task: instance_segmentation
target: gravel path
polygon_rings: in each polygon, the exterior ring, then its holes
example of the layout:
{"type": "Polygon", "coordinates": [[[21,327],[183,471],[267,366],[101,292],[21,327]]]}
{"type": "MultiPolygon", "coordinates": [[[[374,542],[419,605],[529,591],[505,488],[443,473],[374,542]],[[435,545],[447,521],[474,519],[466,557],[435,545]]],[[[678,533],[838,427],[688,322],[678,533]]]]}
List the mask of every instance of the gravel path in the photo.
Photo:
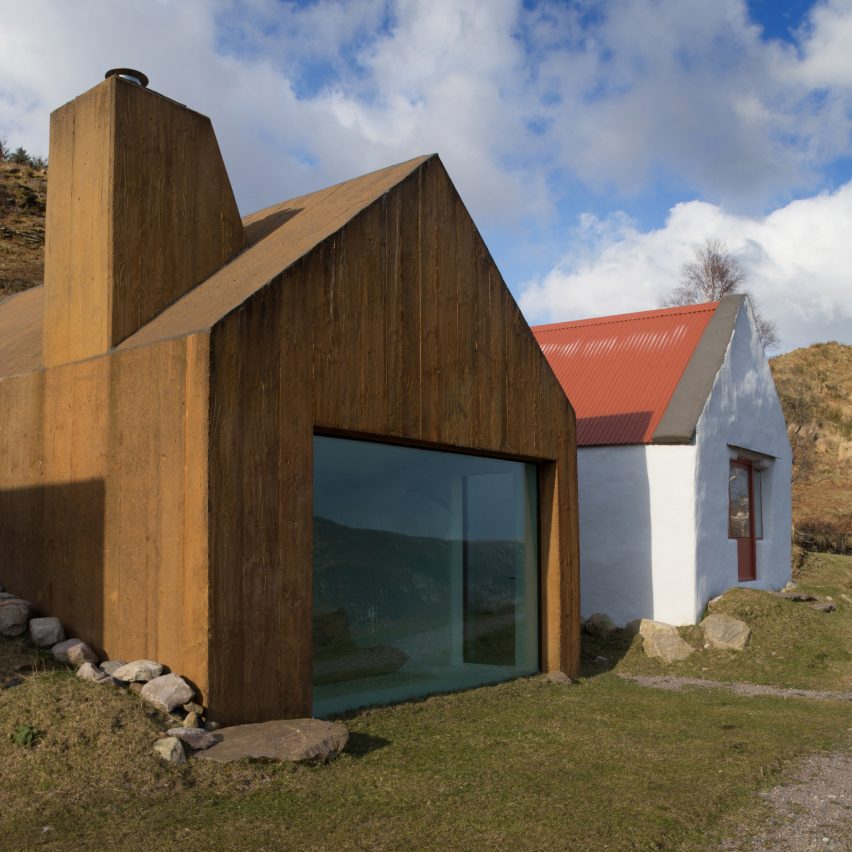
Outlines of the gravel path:
{"type": "Polygon", "coordinates": [[[698,678],[667,676],[651,676],[619,674],[623,678],[653,688],[676,691],[686,687],[693,687],[713,689],[724,689],[737,694],[751,696],[773,696],[787,698],[803,698],[815,700],[839,700],[852,701],[852,692],[834,692],[775,687],[743,682],[716,681],[698,678]]]}
{"type": "MultiPolygon", "coordinates": [[[[852,747],[832,753],[810,755],[802,761],[781,785],[760,794],[770,807],[771,815],[766,825],[755,836],[730,840],[720,849],[741,852],[807,852],[811,850],[852,851],[852,747]]],[[[673,676],[620,676],[648,687],[677,691],[685,687],[717,688],[748,696],[772,696],[818,700],[852,700],[852,693],[780,688],[747,683],[725,682],[673,676]]]]}
{"type": "Polygon", "coordinates": [[[811,755],[803,761],[785,783],[761,794],[771,809],[771,817],[759,833],[745,841],[733,841],[722,846],[722,850],[748,850],[752,852],[808,852],[812,850],[828,850],[835,852],[852,850],[852,750],[844,750],[836,753],[811,755]]]}

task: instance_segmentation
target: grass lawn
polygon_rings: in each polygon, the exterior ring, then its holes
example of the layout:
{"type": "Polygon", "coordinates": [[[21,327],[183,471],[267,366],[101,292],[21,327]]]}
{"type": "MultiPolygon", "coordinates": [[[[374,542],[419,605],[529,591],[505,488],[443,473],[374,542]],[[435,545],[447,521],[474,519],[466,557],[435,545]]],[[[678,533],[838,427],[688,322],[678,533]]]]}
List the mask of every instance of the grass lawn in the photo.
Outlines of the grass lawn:
{"type": "MultiPolygon", "coordinates": [[[[438,849],[715,849],[720,837],[745,836],[766,815],[755,791],[777,784],[785,767],[798,756],[847,744],[852,720],[849,703],[738,696],[721,691],[662,692],[624,681],[613,671],[601,672],[574,686],[555,685],[540,677],[355,714],[345,720],[352,734],[347,754],[323,767],[297,767],[252,761],[223,766],[197,760],[175,768],[151,753],[151,743],[164,728],[164,719],[131,693],[81,682],[67,671],[42,670],[0,695],[0,847],[76,849],[438,849]],[[41,740],[29,748],[12,743],[7,735],[25,723],[41,731],[41,740]]],[[[0,639],[0,682],[34,653],[25,643],[0,639]]],[[[851,607],[823,617],[842,635],[852,613],[851,607]]]]}

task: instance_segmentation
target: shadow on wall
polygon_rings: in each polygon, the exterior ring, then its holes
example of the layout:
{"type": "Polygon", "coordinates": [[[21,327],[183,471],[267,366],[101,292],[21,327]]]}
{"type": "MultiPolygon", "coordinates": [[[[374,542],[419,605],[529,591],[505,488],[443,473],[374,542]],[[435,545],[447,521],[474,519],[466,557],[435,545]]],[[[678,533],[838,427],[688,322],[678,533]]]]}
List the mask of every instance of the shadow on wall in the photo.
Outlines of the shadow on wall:
{"type": "MultiPolygon", "coordinates": [[[[581,575],[581,607],[584,618],[595,612],[605,612],[620,626],[637,617],[653,617],[652,544],[650,486],[646,446],[640,444],[579,447],[578,454],[581,575]]],[[[641,434],[650,420],[650,411],[585,419],[587,434],[602,434],[591,421],[603,419],[605,429],[612,434],[641,434]]]]}
{"type": "Polygon", "coordinates": [[[71,483],[39,486],[0,491],[0,586],[32,603],[36,614],[57,616],[72,636],[78,636],[100,653],[104,633],[104,545],[105,485],[102,479],[71,483]]]}

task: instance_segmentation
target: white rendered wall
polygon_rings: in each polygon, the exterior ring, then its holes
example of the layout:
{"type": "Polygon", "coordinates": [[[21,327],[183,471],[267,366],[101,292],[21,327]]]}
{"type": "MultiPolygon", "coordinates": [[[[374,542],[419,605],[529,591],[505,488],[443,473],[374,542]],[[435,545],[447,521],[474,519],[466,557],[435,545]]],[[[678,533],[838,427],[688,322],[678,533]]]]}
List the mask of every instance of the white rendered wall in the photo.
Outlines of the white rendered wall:
{"type": "Polygon", "coordinates": [[[584,618],[595,612],[606,612],[618,625],[643,616],[675,624],[693,623],[695,619],[695,452],[695,446],[628,446],[578,448],[578,467],[581,571],[581,607],[584,618]]]}
{"type": "Polygon", "coordinates": [[[754,328],[750,307],[746,301],[737,318],[728,351],[696,429],[697,461],[696,472],[697,520],[697,577],[695,607],[696,616],[700,614],[709,599],[736,585],[753,588],[779,589],[791,578],[791,454],[783,415],[769,367],[754,328]],[[736,541],[728,538],[728,482],[729,460],[738,454],[729,444],[777,458],[762,473],[764,538],[756,542],[756,581],[738,582],[736,541]]]}

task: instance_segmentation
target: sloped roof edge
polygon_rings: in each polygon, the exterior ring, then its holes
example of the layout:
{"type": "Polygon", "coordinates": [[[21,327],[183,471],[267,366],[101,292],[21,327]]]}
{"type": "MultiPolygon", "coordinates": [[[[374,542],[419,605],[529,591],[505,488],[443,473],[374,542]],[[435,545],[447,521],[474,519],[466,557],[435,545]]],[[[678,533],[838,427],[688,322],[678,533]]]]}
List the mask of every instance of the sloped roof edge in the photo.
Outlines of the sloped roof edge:
{"type": "Polygon", "coordinates": [[[278,276],[339,231],[361,213],[438,154],[418,157],[326,188],[310,194],[287,200],[244,217],[249,247],[229,263],[168,307],[115,349],[124,350],[209,329],[239,307],[278,276]]]}
{"type": "Polygon", "coordinates": [[[716,376],[724,361],[733,332],[737,317],[745,299],[742,294],[723,296],[703,333],[674,391],[667,407],[651,439],[651,444],[682,444],[691,442],[699,419],[712,389],[716,376]]]}

